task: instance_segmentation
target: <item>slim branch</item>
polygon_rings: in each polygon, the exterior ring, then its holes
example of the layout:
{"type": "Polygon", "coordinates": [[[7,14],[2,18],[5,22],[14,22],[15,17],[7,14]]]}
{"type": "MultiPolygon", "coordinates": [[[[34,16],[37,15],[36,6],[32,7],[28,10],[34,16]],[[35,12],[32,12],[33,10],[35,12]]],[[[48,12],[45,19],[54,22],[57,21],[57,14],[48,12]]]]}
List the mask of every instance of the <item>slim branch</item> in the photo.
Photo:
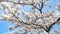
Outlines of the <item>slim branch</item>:
{"type": "MultiPolygon", "coordinates": [[[[13,13],[11,14],[17,19],[20,24],[24,24],[29,26],[30,25],[40,26],[38,27],[42,28],[46,30],[42,25],[40,25],[33,23],[32,24],[26,23],[22,20],[18,20],[21,18],[19,18],[13,13]]],[[[35,26],[34,28],[36,28],[35,26]]]]}
{"type": "Polygon", "coordinates": [[[41,14],[42,12],[43,4],[43,0],[42,0],[40,10],[41,14]]]}

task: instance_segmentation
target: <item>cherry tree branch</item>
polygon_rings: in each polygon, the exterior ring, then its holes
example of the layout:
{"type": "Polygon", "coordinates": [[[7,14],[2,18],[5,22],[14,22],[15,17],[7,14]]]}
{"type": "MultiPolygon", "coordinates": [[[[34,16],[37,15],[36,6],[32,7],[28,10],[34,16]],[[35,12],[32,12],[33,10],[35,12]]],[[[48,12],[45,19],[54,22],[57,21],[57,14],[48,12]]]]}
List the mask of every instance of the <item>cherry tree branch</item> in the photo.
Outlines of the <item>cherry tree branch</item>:
{"type": "Polygon", "coordinates": [[[50,25],[49,26],[47,29],[49,29],[45,31],[49,33],[51,29],[54,25],[60,21],[60,18],[58,18],[57,21],[50,25]]]}
{"type": "MultiPolygon", "coordinates": [[[[27,26],[32,25],[39,26],[41,28],[46,29],[42,26],[34,23],[31,24],[23,22],[21,19],[21,22],[17,16],[15,16],[16,15],[12,13],[17,20],[19,21],[17,22],[20,22],[22,24],[29,25],[27,26]]],[[[36,27],[35,26],[35,28],[36,28],[36,27]]]]}
{"type": "MultiPolygon", "coordinates": [[[[33,3],[20,3],[20,1],[17,3],[12,1],[6,0],[6,2],[10,2],[14,4],[26,5],[28,5],[32,6],[40,11],[41,14],[42,12],[43,4],[43,0],[42,0],[41,4],[41,8],[39,8],[33,5],[36,3],[31,2],[33,3]]],[[[5,0],[1,0],[0,2],[3,2],[5,0]]]]}

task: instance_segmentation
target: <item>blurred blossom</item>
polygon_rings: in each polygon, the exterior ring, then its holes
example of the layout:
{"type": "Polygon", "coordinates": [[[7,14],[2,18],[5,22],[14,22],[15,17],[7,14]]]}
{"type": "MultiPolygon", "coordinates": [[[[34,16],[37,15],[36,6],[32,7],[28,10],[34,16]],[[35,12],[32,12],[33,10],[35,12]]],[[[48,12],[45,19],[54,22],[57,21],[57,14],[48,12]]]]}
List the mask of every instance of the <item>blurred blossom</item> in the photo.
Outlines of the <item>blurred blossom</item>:
{"type": "Polygon", "coordinates": [[[60,4],[57,4],[56,8],[59,10],[60,10],[60,4]]]}
{"type": "MultiPolygon", "coordinates": [[[[13,23],[13,24],[15,24],[15,28],[18,28],[19,29],[13,32],[13,33],[7,33],[7,34],[19,34],[20,31],[22,34],[27,34],[28,32],[31,32],[32,34],[34,34],[34,32],[39,32],[39,34],[42,34],[42,33],[44,34],[45,33],[45,34],[49,34],[51,32],[49,31],[49,27],[51,27],[50,25],[54,24],[57,21],[57,18],[60,18],[60,14],[56,14],[56,17],[54,16],[54,13],[56,11],[52,10],[52,12],[49,12],[49,13],[44,13],[43,11],[42,13],[37,13],[38,11],[36,11],[36,9],[39,10],[39,12],[42,11],[43,8],[46,1],[48,1],[48,0],[19,0],[19,2],[16,3],[16,2],[13,1],[13,0],[9,0],[9,2],[13,3],[11,5],[8,5],[8,3],[7,2],[1,2],[2,5],[3,7],[4,8],[3,11],[4,11],[3,13],[2,18],[4,18],[6,20],[13,23]],[[20,10],[21,6],[23,5],[24,8],[24,5],[29,5],[32,6],[31,10],[32,10],[33,12],[30,11],[30,12],[28,11],[27,12],[24,9],[22,11],[20,10]],[[6,11],[4,9],[7,9],[8,11],[6,11]],[[20,18],[22,16],[23,18],[20,18]],[[22,3],[20,4],[20,3],[22,3]],[[5,14],[4,13],[5,12],[5,14]],[[30,13],[30,12],[32,12],[30,13]],[[8,13],[6,14],[6,13],[8,13]],[[22,12],[22,13],[21,12],[22,12]],[[48,31],[49,31],[49,32],[48,31]]],[[[56,6],[58,10],[60,10],[60,4],[57,4],[57,6],[56,6]]],[[[14,28],[13,26],[9,26],[9,30],[13,30],[14,28]]],[[[51,6],[48,7],[51,8],[51,6]]],[[[54,31],[54,32],[57,32],[57,31],[54,31]]],[[[53,32],[52,34],[54,34],[53,32]]],[[[28,10],[29,8],[27,9],[28,10]]],[[[16,1],[17,1],[17,0],[16,1]]]]}
{"type": "Polygon", "coordinates": [[[9,17],[10,19],[10,16],[3,14],[3,17],[8,19],[9,17]]]}
{"type": "Polygon", "coordinates": [[[60,14],[56,14],[57,17],[60,18],[60,14]]]}

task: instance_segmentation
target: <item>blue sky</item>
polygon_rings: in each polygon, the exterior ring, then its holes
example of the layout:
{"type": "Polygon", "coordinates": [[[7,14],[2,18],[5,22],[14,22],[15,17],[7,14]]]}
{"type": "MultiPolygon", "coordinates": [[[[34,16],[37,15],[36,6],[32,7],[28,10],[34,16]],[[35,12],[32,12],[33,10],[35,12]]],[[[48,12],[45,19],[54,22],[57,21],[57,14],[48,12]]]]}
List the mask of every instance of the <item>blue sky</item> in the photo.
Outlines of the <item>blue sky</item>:
{"type": "MultiPolygon", "coordinates": [[[[60,3],[60,0],[52,1],[54,0],[49,0],[49,2],[47,2],[47,6],[46,7],[44,7],[43,12],[45,12],[50,11],[54,9],[56,12],[54,13],[59,13],[57,9],[56,8],[56,4],[59,3],[60,3]],[[52,5],[52,8],[47,7],[48,6],[51,5],[52,5]]],[[[11,24],[12,23],[10,23],[7,21],[1,21],[0,19],[0,34],[2,34],[9,31],[9,27],[11,24]]],[[[57,31],[57,29],[60,30],[60,25],[55,25],[51,30],[51,32],[56,29],[57,31]]],[[[26,7],[20,8],[25,10],[27,11],[30,11],[31,8],[28,6],[24,6],[26,7]]],[[[0,17],[2,13],[2,10],[0,10],[0,17]]],[[[0,6],[1,8],[1,4],[0,6]]],[[[14,24],[12,24],[12,25],[13,25],[14,24]]]]}
{"type": "Polygon", "coordinates": [[[10,23],[7,21],[0,21],[0,34],[2,34],[9,31],[9,26],[12,26],[11,23],[10,23]]]}

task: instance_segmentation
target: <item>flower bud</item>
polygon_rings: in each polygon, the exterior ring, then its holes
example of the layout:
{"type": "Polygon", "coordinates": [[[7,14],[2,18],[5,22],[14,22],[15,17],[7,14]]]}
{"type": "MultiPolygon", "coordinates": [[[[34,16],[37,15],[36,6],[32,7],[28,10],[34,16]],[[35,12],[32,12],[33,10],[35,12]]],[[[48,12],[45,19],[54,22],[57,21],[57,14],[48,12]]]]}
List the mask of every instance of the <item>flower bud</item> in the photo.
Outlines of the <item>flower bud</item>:
{"type": "Polygon", "coordinates": [[[9,26],[9,30],[13,30],[13,27],[11,26],[9,26]]]}

